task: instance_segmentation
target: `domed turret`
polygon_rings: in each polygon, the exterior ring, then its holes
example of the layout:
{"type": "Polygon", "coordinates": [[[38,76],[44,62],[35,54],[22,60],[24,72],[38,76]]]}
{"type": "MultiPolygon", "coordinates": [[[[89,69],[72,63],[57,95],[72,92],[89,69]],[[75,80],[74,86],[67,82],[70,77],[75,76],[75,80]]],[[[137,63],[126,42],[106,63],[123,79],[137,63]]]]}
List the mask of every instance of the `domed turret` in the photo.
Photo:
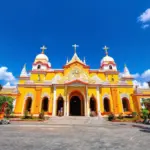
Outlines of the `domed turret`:
{"type": "Polygon", "coordinates": [[[102,70],[115,71],[117,71],[116,64],[113,58],[109,56],[108,57],[108,52],[107,51],[109,48],[105,46],[103,49],[105,50],[106,56],[102,58],[101,62],[100,67],[102,70]]]}
{"type": "Polygon", "coordinates": [[[51,63],[49,61],[48,57],[44,54],[44,50],[48,49],[44,46],[43,45],[40,49],[42,50],[42,53],[37,55],[33,64],[32,70],[46,70],[51,68],[51,63]]]}

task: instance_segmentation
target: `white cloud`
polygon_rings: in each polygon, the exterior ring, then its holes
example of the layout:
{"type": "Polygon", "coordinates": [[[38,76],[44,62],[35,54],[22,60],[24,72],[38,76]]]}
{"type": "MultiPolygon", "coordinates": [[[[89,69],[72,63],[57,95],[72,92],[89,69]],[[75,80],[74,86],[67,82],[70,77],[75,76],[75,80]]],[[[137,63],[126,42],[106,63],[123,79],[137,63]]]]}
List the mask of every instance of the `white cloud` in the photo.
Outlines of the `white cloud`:
{"type": "Polygon", "coordinates": [[[7,82],[10,82],[12,84],[16,84],[17,82],[17,81],[13,74],[11,73],[13,72],[8,72],[8,68],[3,66],[4,67],[0,67],[0,80],[7,82]]]}
{"type": "Polygon", "coordinates": [[[150,21],[150,8],[149,8],[143,12],[138,18],[138,22],[141,22],[142,24],[141,28],[144,29],[146,29],[150,27],[150,23],[149,25],[150,21]]]}
{"type": "Polygon", "coordinates": [[[138,17],[138,21],[139,21],[143,23],[149,22],[150,20],[150,8],[149,8],[138,17]]]}
{"type": "Polygon", "coordinates": [[[143,72],[145,73],[142,73],[141,77],[145,80],[148,81],[150,81],[150,69],[147,70],[143,72]]]}
{"type": "Polygon", "coordinates": [[[137,78],[140,77],[140,74],[138,73],[134,74],[132,74],[133,78],[137,78]]]}
{"type": "Polygon", "coordinates": [[[145,29],[149,27],[150,27],[150,25],[148,24],[144,24],[144,26],[143,24],[141,28],[145,29]]]}
{"type": "Polygon", "coordinates": [[[144,82],[140,82],[136,80],[134,80],[133,83],[134,87],[138,86],[138,88],[142,88],[147,89],[149,88],[148,83],[144,82]]]}

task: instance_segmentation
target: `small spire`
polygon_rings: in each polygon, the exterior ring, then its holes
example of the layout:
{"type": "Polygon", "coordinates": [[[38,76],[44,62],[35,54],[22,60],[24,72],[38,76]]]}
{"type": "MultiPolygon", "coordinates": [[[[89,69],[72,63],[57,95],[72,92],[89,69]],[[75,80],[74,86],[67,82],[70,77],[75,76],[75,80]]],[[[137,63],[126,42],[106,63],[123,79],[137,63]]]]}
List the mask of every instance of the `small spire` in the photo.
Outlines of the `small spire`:
{"type": "Polygon", "coordinates": [[[44,44],[43,46],[39,48],[42,50],[42,54],[44,54],[44,52],[47,48],[44,44]]]}
{"type": "Polygon", "coordinates": [[[86,60],[84,56],[84,61],[83,59],[84,64],[86,64],[86,60]]]}
{"type": "Polygon", "coordinates": [[[72,45],[73,48],[74,46],[74,53],[76,53],[76,48],[80,46],[76,44],[72,45]]]}
{"type": "Polygon", "coordinates": [[[124,64],[124,76],[126,77],[127,76],[131,76],[129,70],[130,69],[128,69],[126,64],[124,64]]]}
{"type": "Polygon", "coordinates": [[[66,63],[67,65],[69,61],[68,60],[68,56],[67,58],[66,63]]]}
{"type": "Polygon", "coordinates": [[[106,46],[104,46],[103,49],[105,50],[105,54],[108,55],[108,49],[110,49],[106,46]]]}
{"type": "Polygon", "coordinates": [[[20,77],[27,77],[28,75],[26,69],[26,65],[25,63],[21,72],[20,77]]]}

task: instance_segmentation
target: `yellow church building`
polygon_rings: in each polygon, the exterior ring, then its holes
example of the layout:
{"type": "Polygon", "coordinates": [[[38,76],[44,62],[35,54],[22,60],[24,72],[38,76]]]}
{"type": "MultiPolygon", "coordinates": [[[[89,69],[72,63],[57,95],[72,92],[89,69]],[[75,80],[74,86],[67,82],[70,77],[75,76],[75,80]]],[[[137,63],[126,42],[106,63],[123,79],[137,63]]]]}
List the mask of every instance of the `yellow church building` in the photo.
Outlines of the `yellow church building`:
{"type": "Polygon", "coordinates": [[[71,60],[67,60],[65,64],[62,69],[53,69],[49,60],[49,59],[44,52],[46,48],[45,46],[41,47],[42,53],[37,55],[32,66],[33,67],[29,75],[26,70],[26,65],[24,65],[19,78],[18,88],[18,92],[15,103],[14,114],[19,116],[23,116],[25,111],[28,111],[35,116],[38,116],[41,111],[45,111],[45,115],[51,116],[55,116],[59,115],[60,110],[64,116],[90,116],[91,112],[98,116],[104,116],[110,114],[111,112],[117,115],[121,113],[128,114],[139,111],[141,106],[140,107],[139,99],[134,93],[135,91],[133,87],[133,79],[126,65],[124,68],[124,73],[120,76],[114,59],[108,55],[108,47],[104,47],[106,54],[101,60],[99,69],[91,69],[86,63],[85,58],[83,61],[79,58],[75,49],[79,46],[75,44],[73,47],[75,51],[73,56],[71,60]]]}

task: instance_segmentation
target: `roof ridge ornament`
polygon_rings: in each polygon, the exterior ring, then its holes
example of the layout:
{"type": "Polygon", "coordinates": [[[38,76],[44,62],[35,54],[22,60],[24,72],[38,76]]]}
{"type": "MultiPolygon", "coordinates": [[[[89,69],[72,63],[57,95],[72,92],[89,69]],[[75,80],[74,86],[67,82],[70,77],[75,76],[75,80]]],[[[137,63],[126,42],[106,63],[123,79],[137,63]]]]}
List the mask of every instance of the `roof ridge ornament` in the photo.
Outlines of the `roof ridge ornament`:
{"type": "Polygon", "coordinates": [[[39,48],[42,50],[42,54],[44,54],[44,52],[47,48],[44,44],[43,46],[39,48]]]}
{"type": "Polygon", "coordinates": [[[106,56],[108,56],[108,49],[110,48],[105,45],[103,48],[105,51],[106,56]]]}

